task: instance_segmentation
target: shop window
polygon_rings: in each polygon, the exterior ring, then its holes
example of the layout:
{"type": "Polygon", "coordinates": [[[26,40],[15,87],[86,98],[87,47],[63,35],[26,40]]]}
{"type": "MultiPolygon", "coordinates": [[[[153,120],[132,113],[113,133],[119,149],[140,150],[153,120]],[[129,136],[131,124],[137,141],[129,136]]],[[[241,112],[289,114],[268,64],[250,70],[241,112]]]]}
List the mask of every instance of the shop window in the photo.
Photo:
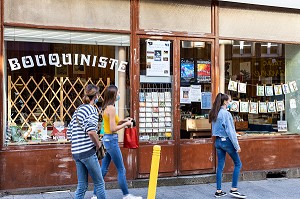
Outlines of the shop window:
{"type": "Polygon", "coordinates": [[[173,71],[173,45],[172,41],[154,40],[141,39],[140,44],[141,49],[140,64],[140,80],[139,103],[139,129],[140,141],[150,141],[173,140],[173,107],[172,105],[173,101],[172,97],[173,91],[172,79],[173,71]]]}
{"type": "Polygon", "coordinates": [[[82,102],[82,98],[85,86],[90,83],[96,84],[100,87],[101,97],[100,101],[97,105],[101,108],[102,95],[105,87],[111,84],[119,85],[123,85],[121,93],[125,107],[120,108],[121,115],[128,116],[129,110],[129,65],[127,61],[129,60],[129,36],[119,34],[78,32],[70,31],[60,31],[14,28],[6,27],[4,32],[5,48],[5,55],[6,93],[7,99],[5,108],[6,112],[5,116],[7,123],[5,132],[5,141],[7,145],[46,143],[68,142],[65,134],[66,128],[75,110],[82,102]],[[119,78],[125,80],[121,83],[118,77],[122,74],[127,78],[119,78]],[[118,56],[123,57],[124,60],[119,60],[118,56]]]}
{"type": "Polygon", "coordinates": [[[225,45],[220,52],[220,56],[225,58],[224,63],[219,65],[224,68],[225,74],[221,75],[221,82],[225,82],[225,93],[230,94],[232,98],[232,106],[230,110],[234,118],[237,132],[241,135],[252,136],[270,135],[274,136],[278,135],[295,134],[300,134],[299,113],[299,104],[300,100],[298,86],[300,85],[298,69],[300,47],[296,45],[263,42],[239,41],[221,41],[219,45],[225,45]],[[252,49],[247,52],[248,56],[236,56],[235,52],[238,44],[247,44],[252,49]]]}
{"type": "Polygon", "coordinates": [[[211,107],[211,63],[211,42],[193,41],[181,41],[180,56],[180,101],[181,119],[180,138],[185,139],[202,138],[211,137],[211,126],[208,120],[208,114],[211,107]]]}

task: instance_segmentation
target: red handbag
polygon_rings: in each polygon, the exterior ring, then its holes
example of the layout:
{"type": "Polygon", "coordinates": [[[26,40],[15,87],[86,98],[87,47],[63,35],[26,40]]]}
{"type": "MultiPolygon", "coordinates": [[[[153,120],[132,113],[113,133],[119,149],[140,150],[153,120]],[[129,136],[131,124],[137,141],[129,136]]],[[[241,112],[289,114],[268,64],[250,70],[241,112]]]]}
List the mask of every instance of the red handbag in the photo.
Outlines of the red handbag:
{"type": "Polygon", "coordinates": [[[135,149],[139,147],[138,136],[136,127],[132,127],[130,128],[125,128],[124,133],[124,148],[126,148],[135,149]]]}

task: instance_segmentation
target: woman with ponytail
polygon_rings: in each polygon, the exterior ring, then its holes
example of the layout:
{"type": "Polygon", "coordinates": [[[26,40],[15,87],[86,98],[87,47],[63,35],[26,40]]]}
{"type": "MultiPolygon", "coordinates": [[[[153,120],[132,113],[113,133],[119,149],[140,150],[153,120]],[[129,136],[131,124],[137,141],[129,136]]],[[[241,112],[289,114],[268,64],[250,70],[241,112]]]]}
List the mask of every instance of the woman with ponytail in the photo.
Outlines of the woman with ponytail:
{"type": "MultiPolygon", "coordinates": [[[[118,141],[118,136],[117,131],[118,131],[126,127],[131,125],[132,121],[132,118],[127,118],[120,120],[116,112],[115,102],[120,99],[120,94],[117,87],[114,85],[109,85],[105,90],[104,95],[104,99],[102,105],[104,129],[103,143],[107,151],[105,156],[102,161],[102,175],[105,177],[108,171],[109,166],[112,161],[116,167],[118,174],[118,184],[122,191],[123,195],[123,199],[142,199],[142,197],[133,195],[129,193],[128,187],[126,179],[126,170],[123,161],[122,153],[121,152],[118,141]]],[[[90,199],[101,199],[98,197],[94,196],[90,199]]]]}
{"type": "Polygon", "coordinates": [[[226,153],[228,153],[234,163],[234,170],[232,178],[232,187],[230,191],[230,195],[237,198],[246,198],[246,196],[240,193],[237,189],[237,185],[240,171],[242,164],[238,153],[242,151],[239,145],[234,124],[233,118],[230,112],[226,110],[230,108],[231,102],[231,97],[225,94],[219,93],[216,97],[211,110],[209,114],[209,122],[212,123],[212,135],[216,137],[215,144],[216,149],[217,153],[217,171],[216,176],[217,186],[217,190],[215,193],[215,197],[221,197],[227,195],[225,191],[224,193],[221,188],[222,178],[222,174],[225,162],[226,153]]]}
{"type": "Polygon", "coordinates": [[[101,144],[97,135],[98,125],[99,116],[97,108],[95,106],[98,100],[99,96],[99,87],[92,84],[86,86],[84,91],[83,104],[77,108],[73,115],[67,131],[68,138],[71,142],[71,150],[74,161],[75,160],[77,172],[78,184],[77,189],[75,193],[75,199],[83,199],[88,187],[88,174],[90,175],[93,181],[97,197],[102,199],[106,199],[105,188],[104,180],[101,172],[101,168],[98,159],[96,155],[96,151],[100,148],[101,144]]]}

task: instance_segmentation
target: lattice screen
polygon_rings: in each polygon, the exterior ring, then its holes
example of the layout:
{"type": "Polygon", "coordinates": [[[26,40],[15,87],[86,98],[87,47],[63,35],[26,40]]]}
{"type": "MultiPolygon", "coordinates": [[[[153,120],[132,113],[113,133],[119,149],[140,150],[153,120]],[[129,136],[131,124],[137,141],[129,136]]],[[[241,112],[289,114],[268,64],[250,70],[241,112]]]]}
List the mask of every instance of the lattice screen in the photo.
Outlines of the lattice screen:
{"type": "Polygon", "coordinates": [[[20,75],[16,80],[12,80],[11,76],[8,76],[8,121],[11,123],[15,123],[25,129],[29,127],[31,122],[40,121],[40,122],[45,121],[49,123],[56,121],[69,121],[74,111],[82,102],[82,98],[85,86],[91,83],[95,84],[100,87],[101,99],[103,100],[102,96],[105,89],[110,83],[110,79],[107,78],[106,85],[101,77],[97,80],[79,78],[70,80],[68,77],[61,77],[47,78],[43,76],[38,82],[32,75],[28,80],[24,80],[20,75]]]}

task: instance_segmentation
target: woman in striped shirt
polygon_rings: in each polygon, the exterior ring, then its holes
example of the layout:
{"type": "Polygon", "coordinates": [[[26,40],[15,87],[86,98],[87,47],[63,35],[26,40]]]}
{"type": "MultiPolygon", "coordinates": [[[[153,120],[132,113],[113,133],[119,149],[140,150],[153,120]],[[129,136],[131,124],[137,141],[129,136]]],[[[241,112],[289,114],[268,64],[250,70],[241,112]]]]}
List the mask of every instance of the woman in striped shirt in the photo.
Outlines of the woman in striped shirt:
{"type": "Polygon", "coordinates": [[[88,187],[88,174],[90,175],[93,181],[96,192],[97,198],[106,199],[105,190],[105,186],[102,174],[100,165],[96,155],[96,151],[100,148],[101,143],[97,134],[99,116],[97,108],[93,105],[97,103],[99,96],[99,87],[92,84],[86,86],[84,91],[83,104],[77,108],[73,115],[67,131],[68,138],[71,142],[71,147],[72,155],[74,159],[76,164],[78,183],[77,189],[75,193],[75,199],[83,199],[88,187]]]}

